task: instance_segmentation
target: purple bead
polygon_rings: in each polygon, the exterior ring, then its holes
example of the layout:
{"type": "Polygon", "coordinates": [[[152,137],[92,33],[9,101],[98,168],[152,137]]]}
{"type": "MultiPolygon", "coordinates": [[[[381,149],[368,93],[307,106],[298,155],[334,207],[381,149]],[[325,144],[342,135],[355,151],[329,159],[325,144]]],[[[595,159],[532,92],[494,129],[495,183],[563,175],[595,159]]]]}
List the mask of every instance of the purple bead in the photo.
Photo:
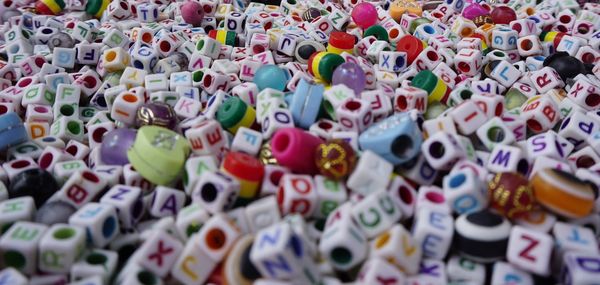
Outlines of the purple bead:
{"type": "Polygon", "coordinates": [[[128,150],[134,142],[136,137],[137,131],[133,129],[119,128],[109,132],[104,135],[102,143],[100,147],[100,153],[101,159],[105,164],[114,165],[124,165],[129,163],[127,155],[128,150]]]}
{"type": "Polygon", "coordinates": [[[473,3],[465,7],[462,13],[463,17],[467,19],[472,20],[476,17],[478,16],[482,16],[489,15],[489,11],[484,8],[484,7],[477,3],[473,3]]]}
{"type": "Polygon", "coordinates": [[[200,3],[193,1],[189,1],[181,5],[180,9],[182,18],[185,22],[194,26],[200,26],[202,22],[204,15],[203,7],[200,3]]]}
{"type": "Polygon", "coordinates": [[[350,89],[354,90],[356,96],[360,96],[361,92],[364,90],[366,83],[366,76],[362,68],[357,63],[347,62],[342,64],[335,69],[332,78],[332,85],[343,84],[350,88],[350,89]]]}
{"type": "Polygon", "coordinates": [[[177,124],[177,118],[175,113],[172,107],[166,103],[156,102],[147,103],[139,107],[137,111],[136,118],[136,125],[138,128],[147,125],[151,125],[160,126],[172,130],[174,130],[177,124]]]}

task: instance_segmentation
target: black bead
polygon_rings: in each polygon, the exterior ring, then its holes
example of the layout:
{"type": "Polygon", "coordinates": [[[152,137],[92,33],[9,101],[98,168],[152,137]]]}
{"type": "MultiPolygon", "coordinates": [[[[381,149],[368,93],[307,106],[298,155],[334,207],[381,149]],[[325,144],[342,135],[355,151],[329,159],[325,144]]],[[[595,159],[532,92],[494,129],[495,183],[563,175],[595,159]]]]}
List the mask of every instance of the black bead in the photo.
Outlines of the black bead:
{"type": "Polygon", "coordinates": [[[26,170],[18,174],[12,179],[8,189],[9,198],[14,198],[28,196],[32,197],[34,200],[37,208],[41,207],[59,188],[59,186],[54,177],[48,171],[38,168],[26,170]]]}
{"type": "Polygon", "coordinates": [[[542,65],[551,67],[561,76],[562,80],[566,82],[567,78],[573,78],[579,74],[587,74],[588,70],[584,64],[578,59],[572,56],[565,52],[557,52],[547,57],[544,61],[542,65]]]}

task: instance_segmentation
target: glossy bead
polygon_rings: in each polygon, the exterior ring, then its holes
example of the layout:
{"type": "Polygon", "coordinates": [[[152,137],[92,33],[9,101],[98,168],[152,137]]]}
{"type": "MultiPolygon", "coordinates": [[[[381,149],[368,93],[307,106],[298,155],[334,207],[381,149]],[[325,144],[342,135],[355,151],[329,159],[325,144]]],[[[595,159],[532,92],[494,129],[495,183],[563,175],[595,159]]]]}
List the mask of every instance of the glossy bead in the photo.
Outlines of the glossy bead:
{"type": "Polygon", "coordinates": [[[357,96],[365,89],[366,83],[366,76],[364,71],[359,64],[351,62],[347,62],[338,66],[335,70],[332,77],[332,85],[344,84],[345,85],[354,91],[357,96]]]}
{"type": "Polygon", "coordinates": [[[343,179],[349,175],[353,170],[357,161],[357,156],[353,148],[346,141],[339,139],[335,139],[319,144],[315,152],[315,162],[320,174],[321,174],[332,179],[339,180],[343,179]]]}
{"type": "Polygon", "coordinates": [[[312,55],[308,62],[309,68],[309,72],[316,77],[314,78],[321,79],[328,83],[332,81],[333,74],[336,68],[345,62],[343,57],[337,54],[329,52],[319,52],[312,55]]]}
{"type": "Polygon", "coordinates": [[[263,165],[273,165],[277,164],[277,160],[276,159],[273,155],[270,142],[265,142],[261,147],[259,154],[259,159],[263,165]]]}
{"type": "Polygon", "coordinates": [[[275,65],[262,65],[256,72],[253,79],[259,90],[259,91],[263,90],[267,88],[271,88],[276,90],[283,91],[285,88],[290,78],[290,76],[286,71],[275,65]]]}
{"type": "Polygon", "coordinates": [[[454,239],[457,250],[465,257],[478,262],[487,263],[493,262],[502,259],[506,254],[511,228],[510,222],[505,218],[486,209],[480,211],[462,215],[457,218],[455,222],[455,235],[454,239]]]}
{"type": "Polygon", "coordinates": [[[37,210],[35,218],[35,222],[47,225],[52,225],[60,223],[68,223],[69,218],[78,210],[72,204],[59,200],[55,201],[50,201],[44,204],[37,210]]]}
{"type": "Polygon", "coordinates": [[[415,37],[411,35],[404,35],[398,42],[396,46],[396,50],[406,52],[407,56],[407,65],[410,65],[417,57],[421,53],[425,47],[425,43],[415,37]]]}
{"type": "Polygon", "coordinates": [[[236,33],[232,31],[220,30],[210,30],[208,34],[210,38],[212,38],[224,45],[235,46],[239,45],[238,44],[237,34],[236,33]]]}
{"type": "Polygon", "coordinates": [[[11,112],[0,116],[0,152],[12,146],[19,144],[28,140],[28,135],[23,123],[17,113],[11,112]]]}
{"type": "Polygon", "coordinates": [[[92,15],[97,18],[100,18],[110,3],[110,0],[88,0],[86,6],[85,10],[87,14],[92,15]]]}
{"type": "Polygon", "coordinates": [[[517,173],[512,173],[507,172],[503,173],[497,173],[490,181],[488,185],[489,188],[490,206],[501,214],[510,219],[522,217],[534,209],[535,201],[532,190],[527,179],[523,176],[517,173]]]}
{"type": "Polygon", "coordinates": [[[258,129],[255,119],[256,119],[256,112],[253,107],[244,102],[243,100],[238,97],[230,97],[220,106],[217,112],[217,119],[223,128],[227,129],[229,131],[234,135],[240,127],[245,127],[249,128],[258,129]]]}
{"type": "Polygon", "coordinates": [[[12,178],[8,190],[9,198],[14,198],[28,196],[33,197],[36,207],[40,207],[60,188],[54,177],[48,171],[38,168],[34,168],[23,171],[12,178]]]}
{"type": "Polygon", "coordinates": [[[531,183],[536,200],[548,209],[555,213],[568,218],[582,218],[590,214],[594,207],[594,202],[598,194],[596,189],[588,182],[583,181],[571,174],[557,169],[546,168],[538,171],[531,180],[531,183]]]}
{"type": "Polygon", "coordinates": [[[517,19],[517,15],[513,9],[507,6],[497,6],[491,11],[490,15],[492,19],[492,21],[496,24],[504,24],[508,25],[511,22],[517,19]]]}
{"type": "Polygon", "coordinates": [[[374,25],[365,30],[362,37],[373,36],[378,40],[385,41],[389,41],[389,37],[388,33],[385,28],[379,25],[374,25]]]}
{"type": "Polygon", "coordinates": [[[345,51],[351,54],[353,48],[355,44],[355,37],[352,35],[344,32],[338,31],[333,31],[330,36],[328,42],[327,51],[333,53],[340,54],[345,51]]]}
{"type": "Polygon", "coordinates": [[[478,27],[482,26],[486,24],[493,24],[493,20],[492,20],[491,16],[487,15],[478,15],[480,16],[476,16],[473,20],[474,24],[478,26],[478,27]]]}
{"type": "Polygon", "coordinates": [[[428,104],[435,102],[439,102],[443,104],[447,103],[449,96],[452,90],[440,79],[430,70],[423,70],[416,75],[411,82],[412,86],[422,89],[428,92],[428,104]]]}
{"type": "Polygon", "coordinates": [[[136,114],[135,122],[137,127],[147,126],[151,125],[163,127],[172,130],[174,130],[177,124],[177,118],[173,108],[169,105],[165,103],[159,102],[150,102],[152,103],[147,103],[139,107],[136,114]]]}
{"type": "Polygon", "coordinates": [[[65,6],[65,4],[63,0],[38,0],[35,4],[36,11],[41,14],[46,15],[56,15],[60,13],[61,13],[65,6]]]}
{"type": "Polygon", "coordinates": [[[60,32],[55,34],[51,36],[48,42],[48,46],[52,49],[56,47],[70,48],[74,47],[75,42],[72,37],[68,34],[64,32],[60,32]]]}
{"type": "Polygon", "coordinates": [[[129,163],[127,156],[127,151],[131,146],[134,142],[136,135],[136,130],[132,129],[124,128],[119,128],[106,133],[102,139],[102,143],[100,147],[100,156],[103,163],[110,165],[124,165],[129,163]]]}
{"type": "Polygon", "coordinates": [[[309,8],[305,11],[302,14],[302,19],[305,21],[310,22],[319,17],[323,15],[322,14],[320,10],[316,8],[312,7],[310,8],[309,8]]]}
{"type": "Polygon", "coordinates": [[[562,79],[565,83],[567,79],[573,78],[578,75],[587,73],[585,65],[578,59],[572,56],[565,52],[556,52],[548,57],[544,60],[543,65],[551,67],[559,74],[562,79]]]}
{"type": "Polygon", "coordinates": [[[309,174],[313,175],[319,172],[313,159],[307,158],[299,154],[305,154],[310,155],[314,154],[317,147],[322,141],[321,139],[309,133],[297,128],[284,128],[277,131],[273,136],[271,140],[271,148],[273,156],[276,158],[280,165],[284,166],[297,173],[309,174]]]}
{"type": "Polygon", "coordinates": [[[484,8],[484,7],[477,3],[471,3],[471,4],[465,7],[462,12],[462,16],[467,19],[472,20],[479,16],[482,16],[489,15],[489,11],[484,8]]]}
{"type": "Polygon", "coordinates": [[[232,151],[230,152],[224,157],[221,169],[228,174],[234,177],[240,182],[240,190],[238,197],[242,199],[253,199],[258,193],[260,184],[263,178],[265,172],[264,165],[256,158],[250,155],[244,153],[232,151]]]}
{"type": "Polygon", "coordinates": [[[185,22],[194,26],[200,26],[204,17],[204,11],[202,6],[199,2],[193,1],[188,1],[181,5],[180,9],[182,18],[185,22]]]}
{"type": "Polygon", "coordinates": [[[173,182],[182,172],[186,159],[190,152],[190,147],[186,139],[174,132],[164,128],[156,126],[144,126],[139,129],[134,143],[128,151],[127,156],[130,162],[137,172],[147,180],[155,184],[162,185],[167,185],[173,182]]]}
{"type": "Polygon", "coordinates": [[[352,10],[351,16],[354,22],[362,29],[366,29],[373,25],[377,23],[378,19],[378,15],[376,9],[372,4],[367,2],[363,2],[355,6],[352,10]]]}

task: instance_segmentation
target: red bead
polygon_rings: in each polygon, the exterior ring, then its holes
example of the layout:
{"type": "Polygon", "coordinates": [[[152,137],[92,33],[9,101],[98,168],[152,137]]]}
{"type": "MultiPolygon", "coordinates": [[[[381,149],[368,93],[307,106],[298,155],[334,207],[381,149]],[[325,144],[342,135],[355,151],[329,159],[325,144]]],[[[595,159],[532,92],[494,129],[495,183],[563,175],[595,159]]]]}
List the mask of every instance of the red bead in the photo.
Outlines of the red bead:
{"type": "Polygon", "coordinates": [[[315,162],[320,173],[321,174],[332,179],[341,180],[350,174],[356,165],[357,156],[353,148],[346,141],[339,139],[335,139],[324,143],[319,144],[315,153],[315,162]]]}
{"type": "Polygon", "coordinates": [[[535,202],[532,189],[527,179],[521,175],[516,173],[497,173],[489,183],[490,207],[496,210],[501,214],[511,219],[520,217],[528,213],[534,208],[535,202]]]}
{"type": "Polygon", "coordinates": [[[516,20],[517,16],[515,12],[512,8],[505,6],[498,6],[500,7],[495,7],[491,12],[491,16],[494,23],[497,24],[508,24],[512,21],[516,20]]]}
{"type": "Polygon", "coordinates": [[[343,32],[337,31],[335,31],[331,33],[329,40],[329,44],[339,49],[345,50],[348,49],[352,49],[354,46],[355,42],[355,38],[353,35],[343,32]]]}
{"type": "Polygon", "coordinates": [[[411,35],[406,35],[401,38],[398,42],[396,47],[397,51],[401,51],[406,52],[407,56],[408,65],[410,65],[423,50],[424,49],[423,42],[417,38],[411,35]]]}
{"type": "Polygon", "coordinates": [[[223,169],[229,173],[237,177],[245,180],[254,181],[261,181],[264,174],[264,167],[260,161],[256,158],[250,155],[244,153],[232,151],[227,153],[223,160],[223,169]]]}

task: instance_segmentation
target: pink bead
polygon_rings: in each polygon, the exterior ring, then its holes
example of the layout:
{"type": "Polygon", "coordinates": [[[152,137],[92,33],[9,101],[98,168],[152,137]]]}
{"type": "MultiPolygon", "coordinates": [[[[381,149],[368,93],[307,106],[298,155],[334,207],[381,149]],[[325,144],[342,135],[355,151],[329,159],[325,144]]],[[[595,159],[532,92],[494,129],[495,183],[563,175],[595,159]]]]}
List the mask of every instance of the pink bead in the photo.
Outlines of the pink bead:
{"type": "Polygon", "coordinates": [[[489,14],[489,11],[484,8],[484,7],[477,3],[473,3],[466,7],[465,7],[462,14],[464,18],[471,20],[478,16],[487,15],[489,14]]]}
{"type": "Polygon", "coordinates": [[[200,26],[202,22],[204,15],[203,7],[200,3],[193,1],[189,1],[185,3],[180,7],[182,17],[185,22],[194,26],[200,26]]]}
{"type": "Polygon", "coordinates": [[[312,175],[318,172],[314,159],[314,154],[318,145],[323,142],[321,139],[307,132],[297,128],[282,128],[273,135],[271,142],[271,150],[273,155],[279,164],[288,168],[295,173],[310,174],[312,175]]]}
{"type": "Polygon", "coordinates": [[[372,4],[367,2],[363,2],[355,6],[352,11],[351,15],[353,20],[358,26],[364,30],[377,23],[378,19],[378,14],[376,8],[372,4]]]}

